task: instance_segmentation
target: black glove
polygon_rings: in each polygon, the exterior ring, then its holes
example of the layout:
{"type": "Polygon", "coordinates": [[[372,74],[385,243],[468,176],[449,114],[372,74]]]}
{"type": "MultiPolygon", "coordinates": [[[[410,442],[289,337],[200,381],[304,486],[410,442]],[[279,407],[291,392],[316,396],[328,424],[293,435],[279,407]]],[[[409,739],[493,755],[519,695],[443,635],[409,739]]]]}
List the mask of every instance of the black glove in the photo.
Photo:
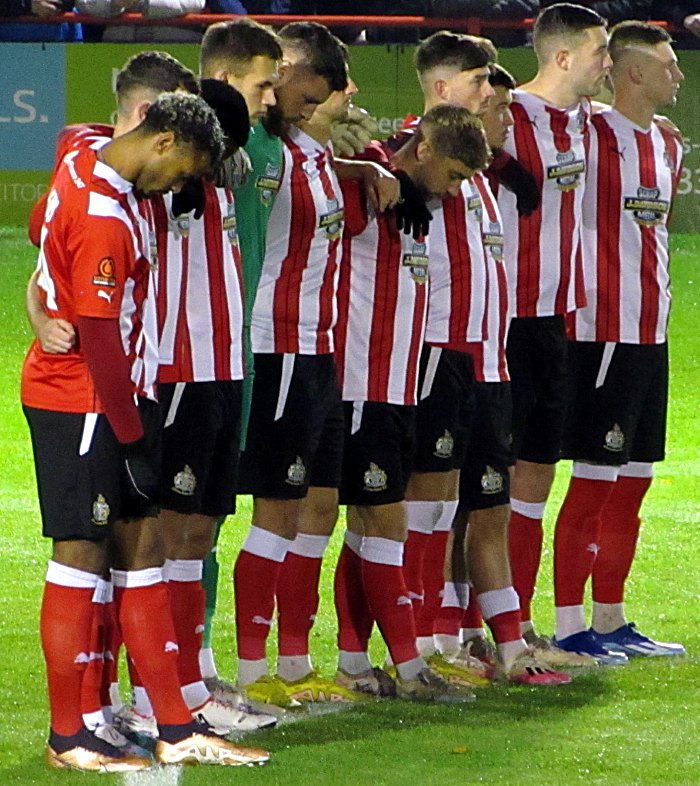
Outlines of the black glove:
{"type": "Polygon", "coordinates": [[[131,502],[139,506],[157,503],[160,495],[159,463],[156,456],[148,448],[145,438],[143,437],[133,442],[120,445],[124,462],[125,472],[126,492],[131,502]]]}
{"type": "Polygon", "coordinates": [[[536,181],[532,174],[526,169],[513,157],[497,172],[497,177],[501,184],[515,194],[517,211],[522,216],[527,216],[536,210],[541,202],[541,195],[536,181]]]}
{"type": "Polygon", "coordinates": [[[415,240],[428,235],[429,224],[432,219],[432,215],[428,209],[423,194],[410,177],[401,170],[396,170],[394,174],[400,182],[401,192],[401,201],[394,206],[397,228],[407,234],[412,234],[415,240]]]}
{"type": "Polygon", "coordinates": [[[199,219],[203,215],[206,199],[203,179],[191,179],[186,181],[182,188],[178,193],[174,193],[172,199],[172,212],[175,217],[188,214],[194,210],[194,218],[199,219]]]}

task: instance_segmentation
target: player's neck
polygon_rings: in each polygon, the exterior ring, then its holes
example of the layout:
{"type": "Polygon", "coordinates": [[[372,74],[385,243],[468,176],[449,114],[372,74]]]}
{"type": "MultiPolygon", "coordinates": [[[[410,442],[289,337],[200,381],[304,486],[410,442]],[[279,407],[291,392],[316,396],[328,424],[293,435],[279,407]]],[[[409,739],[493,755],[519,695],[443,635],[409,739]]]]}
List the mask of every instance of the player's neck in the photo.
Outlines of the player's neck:
{"type": "Polygon", "coordinates": [[[142,167],[142,163],[139,153],[139,144],[134,144],[130,136],[126,135],[109,142],[98,153],[98,157],[121,177],[131,183],[135,183],[142,167]]]}
{"type": "Polygon", "coordinates": [[[614,97],[612,105],[614,109],[633,123],[641,128],[647,129],[651,127],[656,112],[654,107],[645,102],[640,100],[639,97],[631,93],[618,90],[614,97]]]}
{"type": "Polygon", "coordinates": [[[568,79],[562,79],[559,74],[551,75],[545,72],[539,72],[531,81],[520,86],[519,89],[537,96],[549,104],[561,109],[566,109],[580,103],[581,97],[568,79]]]}

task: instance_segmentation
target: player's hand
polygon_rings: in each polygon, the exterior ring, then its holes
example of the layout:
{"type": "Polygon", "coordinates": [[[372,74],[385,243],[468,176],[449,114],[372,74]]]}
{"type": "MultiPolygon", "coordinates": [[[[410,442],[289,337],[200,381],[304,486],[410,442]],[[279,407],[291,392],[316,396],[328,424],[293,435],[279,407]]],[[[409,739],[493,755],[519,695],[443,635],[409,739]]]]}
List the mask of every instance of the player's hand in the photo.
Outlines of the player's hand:
{"type": "Polygon", "coordinates": [[[341,157],[351,157],[362,152],[378,134],[378,125],[375,119],[364,109],[350,104],[346,118],[333,124],[331,132],[334,152],[341,157]]]}
{"type": "Polygon", "coordinates": [[[194,212],[194,218],[197,219],[201,218],[205,208],[206,197],[203,180],[201,178],[187,180],[179,192],[173,194],[172,201],[172,215],[176,217],[194,212]]]}
{"type": "Polygon", "coordinates": [[[32,0],[31,5],[31,14],[42,17],[47,17],[54,16],[62,12],[62,7],[61,0],[32,0]]]}
{"type": "Polygon", "coordinates": [[[516,205],[519,215],[524,216],[529,215],[537,209],[541,202],[541,194],[536,181],[532,174],[519,163],[515,158],[511,158],[502,168],[498,170],[497,176],[499,180],[506,188],[514,193],[516,197],[516,205]]]}
{"type": "Polygon", "coordinates": [[[696,13],[686,16],[683,20],[683,24],[685,28],[695,35],[700,37],[700,13],[696,13]]]}
{"type": "Polygon", "coordinates": [[[400,183],[392,174],[374,162],[361,162],[362,168],[362,180],[366,196],[376,212],[383,212],[387,209],[394,207],[400,199],[400,183]]]}
{"type": "Polygon", "coordinates": [[[47,316],[34,326],[36,330],[36,336],[43,351],[50,354],[64,354],[70,351],[75,344],[76,338],[76,332],[74,326],[69,322],[63,319],[57,318],[52,318],[47,316]]]}
{"type": "Polygon", "coordinates": [[[159,464],[156,457],[148,449],[145,438],[141,438],[131,443],[121,444],[122,455],[124,463],[126,482],[126,491],[132,503],[143,505],[147,503],[157,504],[160,493],[159,464]]]}
{"type": "Polygon", "coordinates": [[[683,134],[676,124],[666,116],[662,115],[654,115],[654,121],[659,128],[675,137],[682,145],[684,141],[683,134]]]}
{"type": "Polygon", "coordinates": [[[414,239],[417,240],[428,235],[430,222],[433,214],[428,210],[423,194],[410,177],[404,171],[398,170],[394,173],[400,183],[401,191],[401,198],[394,208],[397,228],[407,234],[412,234],[414,239]]]}
{"type": "Polygon", "coordinates": [[[243,148],[239,148],[236,152],[224,160],[217,169],[214,176],[214,182],[217,187],[233,189],[245,184],[252,171],[252,163],[248,154],[243,148]]]}

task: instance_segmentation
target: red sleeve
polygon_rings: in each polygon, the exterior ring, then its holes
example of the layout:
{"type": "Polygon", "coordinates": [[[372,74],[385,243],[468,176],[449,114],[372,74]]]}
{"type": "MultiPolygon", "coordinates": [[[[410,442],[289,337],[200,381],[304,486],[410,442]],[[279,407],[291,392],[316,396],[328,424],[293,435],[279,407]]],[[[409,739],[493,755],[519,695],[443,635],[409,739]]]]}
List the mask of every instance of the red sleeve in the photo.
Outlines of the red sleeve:
{"type": "Polygon", "coordinates": [[[504,168],[513,157],[503,149],[500,149],[495,151],[491,162],[487,170],[494,176],[497,176],[500,171],[504,168]]]}
{"type": "Polygon", "coordinates": [[[344,233],[349,236],[355,236],[361,234],[367,226],[368,219],[367,212],[366,199],[362,183],[354,180],[340,180],[341,189],[343,194],[344,210],[344,233]]]}
{"type": "Polygon", "coordinates": [[[28,228],[28,235],[31,243],[37,247],[40,247],[41,229],[43,224],[47,200],[49,191],[47,191],[39,198],[33,207],[30,214],[28,228]]]}
{"type": "Polygon", "coordinates": [[[75,233],[68,250],[72,261],[71,266],[72,286],[76,315],[111,319],[119,319],[126,277],[132,268],[134,259],[133,237],[121,219],[114,217],[104,217],[86,216],[80,231],[75,233]]]}
{"type": "Polygon", "coordinates": [[[130,378],[129,363],[122,346],[118,319],[93,318],[81,316],[78,320],[78,330],[81,348],[106,416],[117,438],[120,443],[131,443],[142,437],[144,433],[137,407],[133,398],[133,388],[130,378]]]}

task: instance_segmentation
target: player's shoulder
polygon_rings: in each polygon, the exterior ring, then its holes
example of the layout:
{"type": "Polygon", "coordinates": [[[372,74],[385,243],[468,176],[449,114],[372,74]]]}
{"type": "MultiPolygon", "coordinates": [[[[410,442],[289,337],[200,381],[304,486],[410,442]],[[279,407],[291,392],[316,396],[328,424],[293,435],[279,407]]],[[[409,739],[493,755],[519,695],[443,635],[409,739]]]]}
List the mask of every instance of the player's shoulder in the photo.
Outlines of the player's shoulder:
{"type": "Polygon", "coordinates": [[[59,164],[70,151],[100,146],[113,137],[113,126],[101,124],[74,124],[65,127],[58,133],[56,150],[57,162],[59,164]]]}

